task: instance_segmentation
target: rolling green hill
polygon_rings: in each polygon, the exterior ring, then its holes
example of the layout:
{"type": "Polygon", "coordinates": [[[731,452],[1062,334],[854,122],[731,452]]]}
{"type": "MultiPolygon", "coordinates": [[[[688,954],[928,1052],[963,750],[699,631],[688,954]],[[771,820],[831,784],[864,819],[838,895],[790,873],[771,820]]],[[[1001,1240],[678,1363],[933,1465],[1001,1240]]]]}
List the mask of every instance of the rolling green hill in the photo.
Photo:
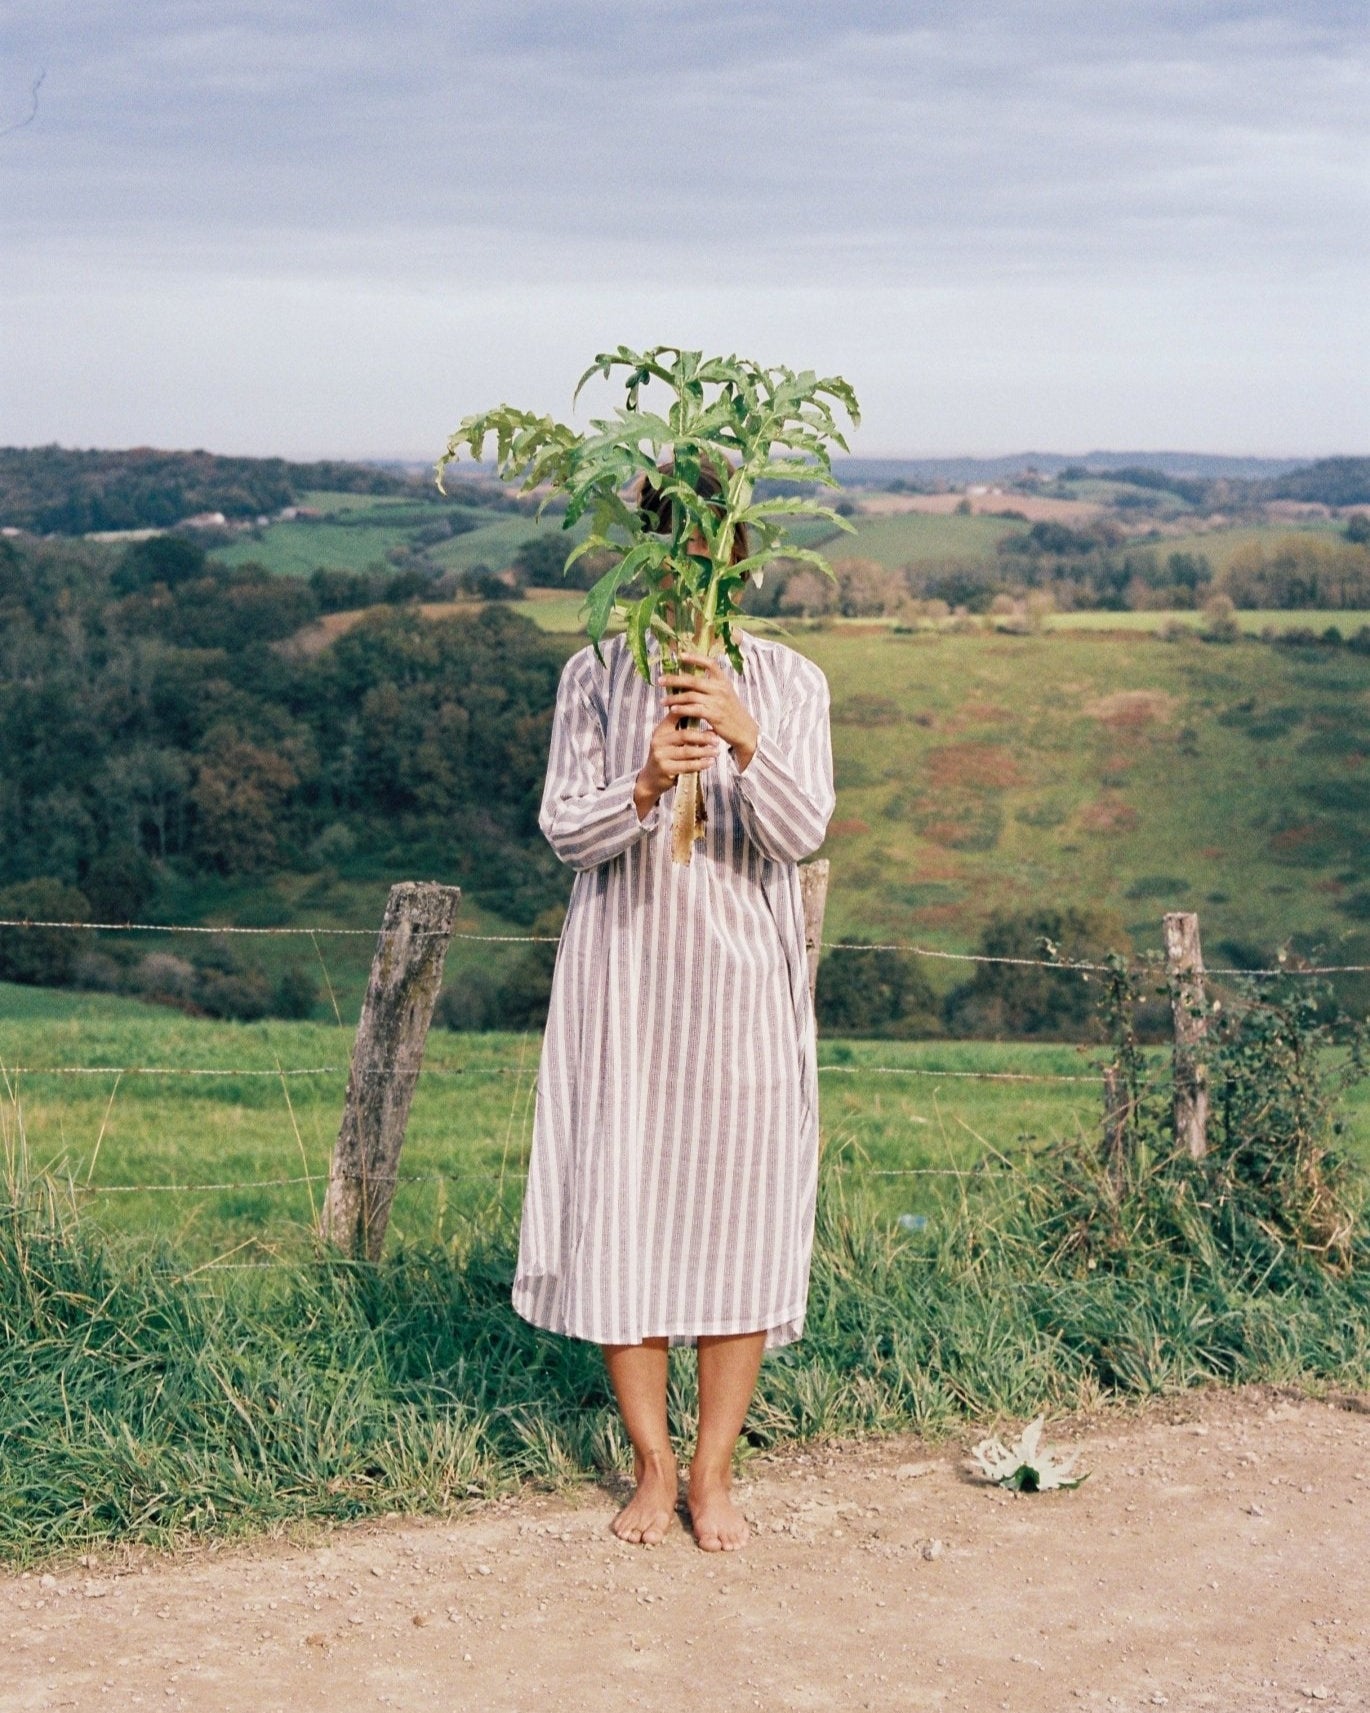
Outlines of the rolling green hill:
{"type": "Polygon", "coordinates": [[[1332,962],[1370,961],[1370,867],[1364,833],[1370,811],[1370,658],[1342,650],[1280,649],[1250,640],[1226,646],[1076,630],[1036,637],[905,635],[856,624],[807,632],[792,639],[824,668],[832,688],[838,804],[824,853],[832,859],[831,928],[958,949],[971,948],[991,911],[1053,904],[1102,907],[1114,912],[1140,946],[1158,945],[1160,913],[1173,907],[1199,910],[1211,961],[1269,957],[1288,936],[1326,947],[1332,962]]]}

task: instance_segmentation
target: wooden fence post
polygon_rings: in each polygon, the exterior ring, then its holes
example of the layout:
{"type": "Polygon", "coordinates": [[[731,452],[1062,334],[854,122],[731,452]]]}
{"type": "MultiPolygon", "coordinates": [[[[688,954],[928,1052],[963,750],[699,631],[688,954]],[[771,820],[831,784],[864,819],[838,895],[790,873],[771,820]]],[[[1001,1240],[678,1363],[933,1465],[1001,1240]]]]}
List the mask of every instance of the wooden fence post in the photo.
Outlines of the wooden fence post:
{"type": "Polygon", "coordinates": [[[1174,1131],[1177,1144],[1185,1148],[1191,1157],[1198,1160],[1206,1155],[1208,1102],[1207,1069],[1200,1054],[1207,1031],[1208,1016],[1198,916],[1189,912],[1169,912],[1163,916],[1163,934],[1174,1031],[1173,1064],[1174,1131]]]}
{"type": "Polygon", "coordinates": [[[353,1049],[344,1112],[331,1163],[329,1183],[321,1219],[321,1235],[356,1258],[379,1259],[396,1185],[398,1161],[460,897],[459,888],[411,881],[393,886],[387,900],[353,1049]]]}
{"type": "Polygon", "coordinates": [[[804,922],[804,931],[811,1002],[815,996],[821,950],[830,865],[828,859],[820,859],[799,866],[799,875],[804,922]]]}
{"type": "Polygon", "coordinates": [[[1131,1104],[1121,1066],[1114,1064],[1105,1067],[1103,1073],[1104,1095],[1104,1136],[1103,1153],[1105,1168],[1115,1180],[1121,1177],[1125,1163],[1131,1112],[1131,1104]]]}

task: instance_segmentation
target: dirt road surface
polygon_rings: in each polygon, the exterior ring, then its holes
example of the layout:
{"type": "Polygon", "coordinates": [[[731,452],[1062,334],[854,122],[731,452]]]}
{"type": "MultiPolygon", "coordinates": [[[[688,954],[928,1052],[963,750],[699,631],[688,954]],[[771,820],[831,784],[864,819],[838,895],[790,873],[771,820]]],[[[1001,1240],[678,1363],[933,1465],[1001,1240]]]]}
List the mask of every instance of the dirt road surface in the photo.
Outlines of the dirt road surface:
{"type": "Polygon", "coordinates": [[[679,1528],[656,1550],[623,1546],[605,1531],[612,1500],[601,1488],[567,1500],[531,1495],[448,1520],[382,1519],[293,1541],[274,1539],[160,1555],[124,1552],[0,1579],[0,1708],[8,1713],[137,1708],[233,1713],[346,1713],[379,1708],[525,1713],[589,1710],[957,1710],[1062,1713],[1077,1709],[1216,1709],[1221,1713],[1370,1708],[1370,1419],[1364,1399],[1327,1404],[1255,1389],[1158,1401],[1141,1411],[1049,1424],[1048,1440],[1078,1445],[1091,1478],[1077,1491],[1018,1497],[972,1480],[960,1446],[928,1448],[913,1439],[794,1452],[748,1463],[740,1489],[757,1532],[741,1554],[704,1555],[679,1528]]]}

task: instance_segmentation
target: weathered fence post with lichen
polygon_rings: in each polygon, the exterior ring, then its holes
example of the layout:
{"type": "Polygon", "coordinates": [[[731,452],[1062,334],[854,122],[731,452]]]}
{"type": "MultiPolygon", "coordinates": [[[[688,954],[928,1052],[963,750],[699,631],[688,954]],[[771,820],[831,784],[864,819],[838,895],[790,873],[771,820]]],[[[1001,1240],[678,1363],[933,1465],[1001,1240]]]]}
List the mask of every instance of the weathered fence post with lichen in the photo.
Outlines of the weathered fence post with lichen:
{"type": "Polygon", "coordinates": [[[828,859],[821,859],[800,865],[799,872],[810,995],[811,1001],[815,995],[821,950],[830,865],[828,859]]]}
{"type": "Polygon", "coordinates": [[[329,1183],[321,1219],[321,1235],[354,1258],[379,1259],[396,1186],[399,1157],[460,898],[459,888],[411,881],[393,886],[387,901],[353,1049],[344,1113],[331,1161],[329,1183]]]}
{"type": "Polygon", "coordinates": [[[1206,1155],[1208,1102],[1207,1068],[1202,1058],[1202,1048],[1207,1032],[1208,1014],[1198,916],[1189,912],[1168,912],[1163,918],[1163,936],[1174,1032],[1173,1064],[1173,1104],[1175,1140],[1196,1160],[1206,1155]]]}

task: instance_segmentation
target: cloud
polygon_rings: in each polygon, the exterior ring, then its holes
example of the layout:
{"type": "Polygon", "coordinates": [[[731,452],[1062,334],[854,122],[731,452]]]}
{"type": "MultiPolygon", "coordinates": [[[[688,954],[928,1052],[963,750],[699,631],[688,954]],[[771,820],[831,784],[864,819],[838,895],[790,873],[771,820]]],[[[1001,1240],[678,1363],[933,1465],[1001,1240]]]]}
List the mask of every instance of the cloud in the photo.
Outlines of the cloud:
{"type": "MultiPolygon", "coordinates": [[[[311,287],[331,305],[512,302],[569,291],[580,304],[709,303],[708,327],[753,321],[753,305],[777,304],[776,339],[804,332],[797,304],[824,302],[824,317],[939,334],[959,351],[992,347],[1012,393],[1018,376],[1077,401],[1098,371],[1099,351],[1053,341],[1058,373],[1043,375],[1001,332],[1077,321],[1123,342],[1197,315],[1224,349],[1248,351],[1250,408],[1270,412],[1288,384],[1284,352],[1302,353],[1304,390],[1324,388],[1337,434],[1367,426],[1340,391],[1362,299],[1368,37],[1361,5],[1287,0],[1003,0],[954,6],[923,0],[582,0],[314,1],[159,0],[157,7],[103,7],[86,0],[19,0],[0,24],[0,105],[21,108],[36,69],[48,69],[39,120],[0,142],[0,192],[8,212],[11,296],[34,327],[60,288],[78,345],[102,289],[171,305],[249,285],[252,302],[294,305],[311,287]],[[1320,371],[1326,333],[1298,325],[1311,300],[1346,340],[1320,371]]],[[[1182,338],[1146,352],[1176,394],[1182,338]]],[[[184,316],[169,306],[167,326],[187,338],[184,316]]]]}
{"type": "Polygon", "coordinates": [[[774,256],[792,277],[833,278],[847,262],[889,280],[994,264],[1010,270],[1190,263],[1206,252],[1350,252],[1346,206],[1363,198],[1365,33],[1331,7],[1096,5],[915,6],[699,3],[496,5],[209,5],[183,0],[139,11],[46,0],[29,52],[51,49],[44,121],[4,162],[11,213],[31,236],[79,231],[164,243],[263,239],[291,231],[349,239],[412,232],[422,248],[450,240],[443,262],[488,271],[505,243],[513,269],[551,243],[582,277],[665,274],[690,255],[761,274],[774,256]]]}

